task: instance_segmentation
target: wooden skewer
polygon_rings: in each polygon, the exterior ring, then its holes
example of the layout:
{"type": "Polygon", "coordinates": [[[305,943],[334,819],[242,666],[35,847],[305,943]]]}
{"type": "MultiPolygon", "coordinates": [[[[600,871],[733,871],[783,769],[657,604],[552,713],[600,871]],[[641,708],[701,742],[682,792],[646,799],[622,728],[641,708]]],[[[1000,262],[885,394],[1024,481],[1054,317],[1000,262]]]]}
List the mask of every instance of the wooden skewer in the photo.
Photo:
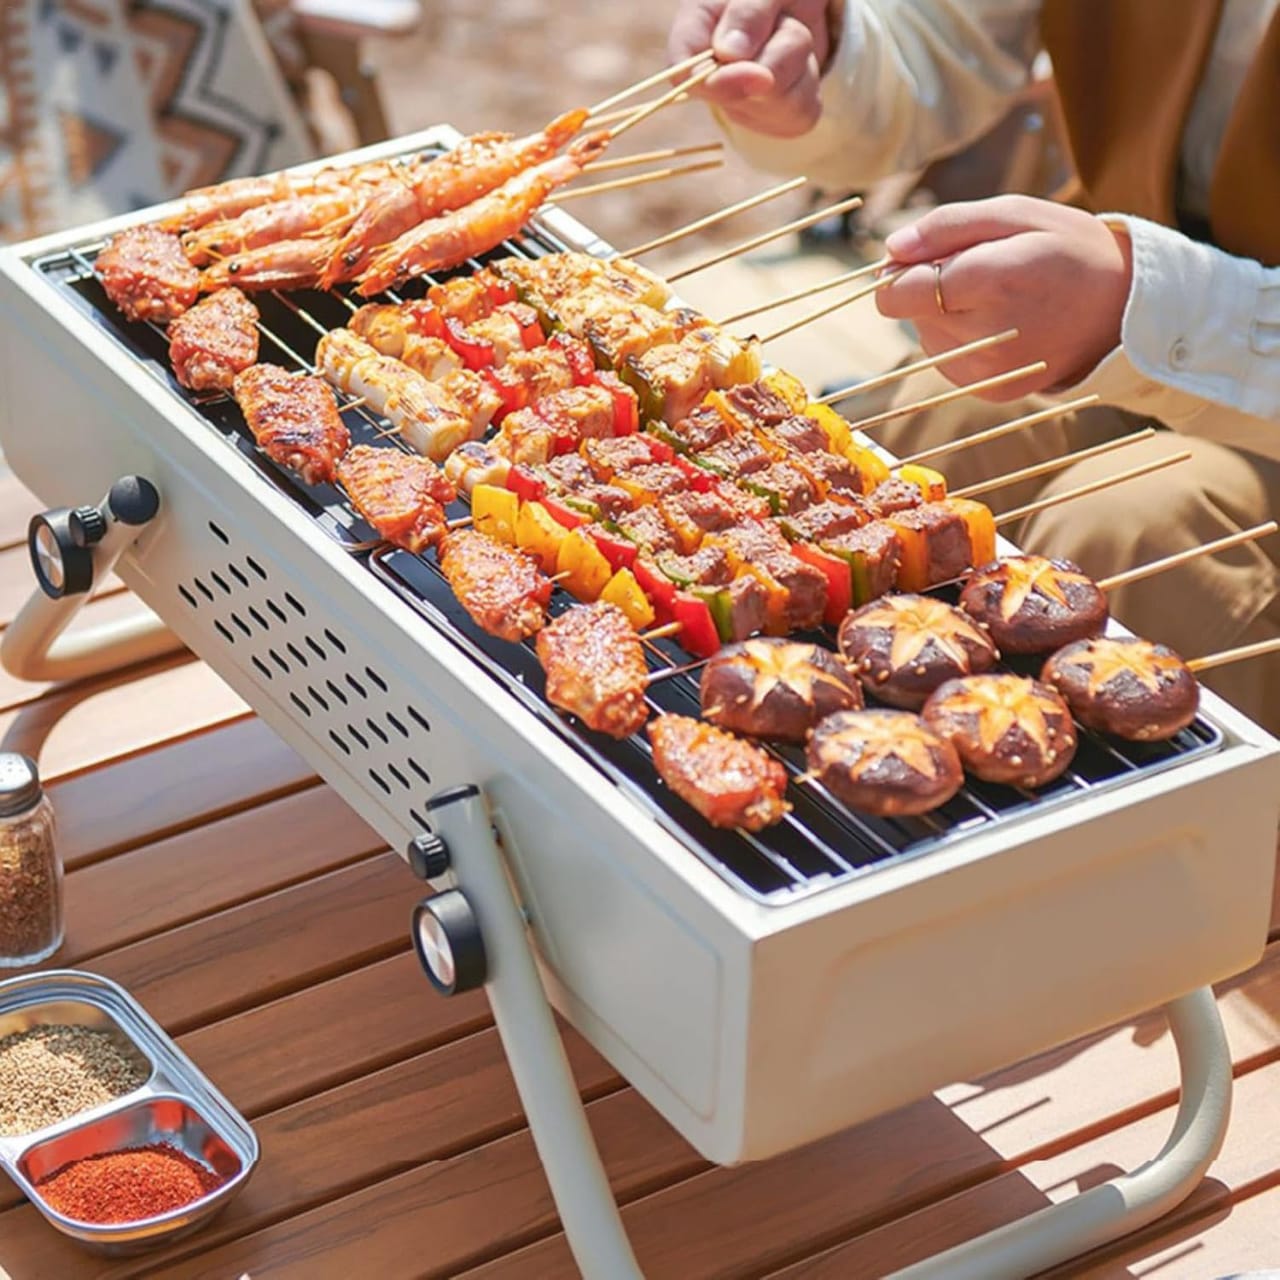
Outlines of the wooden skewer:
{"type": "Polygon", "coordinates": [[[1099,396],[1091,394],[1014,419],[1002,424],[919,451],[900,460],[900,465],[914,464],[948,453],[979,445],[1040,424],[1064,414],[1097,403],[1099,396]]]}
{"type": "Polygon", "coordinates": [[[1154,428],[1149,427],[1088,448],[1070,453],[999,476],[951,491],[948,496],[960,498],[973,497],[991,490],[1052,473],[1075,464],[1153,437],[1156,433],[1154,428]]]}
{"type": "Polygon", "coordinates": [[[629,188],[720,167],[725,163],[721,158],[682,166],[670,167],[614,179],[582,187],[560,190],[548,203],[559,204],[576,198],[629,188]]]}
{"type": "Polygon", "coordinates": [[[639,637],[641,641],[649,642],[677,635],[683,628],[683,624],[679,622],[672,622],[645,632],[640,633],[639,637]]]}
{"type": "Polygon", "coordinates": [[[886,256],[865,265],[829,279],[821,283],[769,301],[722,319],[719,323],[722,327],[730,325],[763,312],[784,306],[850,282],[888,267],[892,260],[886,256]]]}
{"type": "Polygon", "coordinates": [[[1277,531],[1280,527],[1274,520],[1159,559],[1098,581],[1097,586],[1105,592],[1148,577],[1204,556],[1257,540],[1277,531]]]}
{"type": "Polygon", "coordinates": [[[1036,501],[996,516],[995,523],[998,528],[1063,503],[1188,460],[1193,456],[1190,452],[1183,452],[1156,460],[1036,501]]]}
{"type": "Polygon", "coordinates": [[[666,234],[623,251],[622,256],[633,258],[657,248],[662,247],[716,224],[739,213],[743,212],[796,189],[806,182],[805,178],[797,177],[697,220],[666,234]]]}
{"type": "MultiPolygon", "coordinates": [[[[671,678],[698,670],[707,664],[711,659],[704,658],[688,664],[664,668],[649,674],[645,682],[647,686],[671,678]]],[[[641,635],[641,639],[648,638],[641,635]]]]}
{"type": "Polygon", "coordinates": [[[680,147],[668,147],[594,162],[584,166],[582,173],[591,174],[625,168],[641,164],[686,157],[692,155],[723,151],[723,143],[716,141],[680,147]]]}
{"type": "Polygon", "coordinates": [[[548,577],[549,583],[556,584],[566,580],[572,576],[572,571],[563,571],[548,577]]]}
{"type": "Polygon", "coordinates": [[[713,50],[707,49],[649,75],[604,99],[589,109],[589,118],[594,118],[618,104],[634,96],[693,69],[708,60],[714,60],[713,50]]]}
{"type": "Polygon", "coordinates": [[[463,528],[471,527],[474,522],[474,518],[470,515],[451,520],[446,523],[446,528],[450,531],[463,528]]]}
{"type": "Polygon", "coordinates": [[[856,395],[865,394],[909,377],[917,373],[932,369],[956,359],[981,352],[1016,338],[1020,332],[1013,328],[963,345],[888,371],[836,391],[831,392],[817,399],[817,404],[830,404],[856,395]]]}
{"type": "MultiPolygon", "coordinates": [[[[669,281],[674,282],[752,250],[788,234],[801,231],[825,219],[860,207],[862,200],[860,196],[853,196],[802,217],[780,227],[753,237],[694,265],[685,267],[667,277],[669,281]]],[[[806,180],[802,178],[794,181],[793,185],[800,185],[806,180]]]]}
{"type": "Polygon", "coordinates": [[[831,303],[777,329],[759,339],[761,343],[769,343],[851,304],[875,293],[890,283],[903,268],[898,270],[831,303]]]}
{"type": "Polygon", "coordinates": [[[959,386],[920,401],[895,407],[878,414],[849,423],[852,429],[865,431],[895,418],[947,404],[968,395],[995,388],[1045,370],[1047,366],[1043,360],[987,378],[959,386]]]}
{"type": "Polygon", "coordinates": [[[609,131],[610,141],[614,141],[625,133],[686,94],[692,89],[706,80],[720,68],[714,63],[697,71],[668,92],[637,110],[609,131]]]}
{"type": "Polygon", "coordinates": [[[1196,673],[1233,662],[1239,661],[1280,651],[1280,638],[1274,638],[1223,651],[1187,661],[1186,665],[1191,671],[1196,673]]]}
{"type": "Polygon", "coordinates": [[[340,411],[359,409],[365,407],[368,402],[367,397],[362,397],[344,404],[340,405],[340,411]]]}
{"type": "MultiPolygon", "coordinates": [[[[596,130],[613,123],[625,119],[640,109],[652,104],[652,100],[647,103],[636,104],[626,107],[617,108],[597,116],[590,117],[583,125],[583,130],[596,130]]],[[[676,99],[669,105],[677,105],[688,99],[687,93],[676,99]]]]}

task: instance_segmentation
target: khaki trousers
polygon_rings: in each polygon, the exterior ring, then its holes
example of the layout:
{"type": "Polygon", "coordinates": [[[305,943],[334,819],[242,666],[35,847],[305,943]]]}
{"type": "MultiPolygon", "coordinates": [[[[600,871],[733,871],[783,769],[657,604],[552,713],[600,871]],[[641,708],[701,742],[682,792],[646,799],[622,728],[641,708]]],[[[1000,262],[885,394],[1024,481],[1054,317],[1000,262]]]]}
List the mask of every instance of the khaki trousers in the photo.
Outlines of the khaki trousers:
{"type": "MultiPolygon", "coordinates": [[[[1235,532],[1280,515],[1280,463],[1161,428],[1154,437],[1073,465],[1048,477],[997,489],[981,496],[998,513],[1158,458],[1187,450],[1192,459],[1041,512],[1002,530],[1015,544],[1032,553],[1068,557],[1096,579],[1235,532]]],[[[1167,644],[1189,658],[1280,635],[1280,534],[1192,562],[1114,591],[1109,602],[1116,618],[1135,633],[1167,644]]],[[[931,463],[945,474],[952,490],[1158,424],[1100,405],[1057,418],[983,446],[941,455],[931,463]]],[[[1026,401],[1002,405],[966,400],[873,429],[872,436],[901,458],[1044,406],[1026,401]]],[[[1271,731],[1280,735],[1280,658],[1279,654],[1233,664],[1205,674],[1204,683],[1271,731]]],[[[927,397],[949,385],[931,372],[906,382],[896,398],[901,404],[927,397]]]]}

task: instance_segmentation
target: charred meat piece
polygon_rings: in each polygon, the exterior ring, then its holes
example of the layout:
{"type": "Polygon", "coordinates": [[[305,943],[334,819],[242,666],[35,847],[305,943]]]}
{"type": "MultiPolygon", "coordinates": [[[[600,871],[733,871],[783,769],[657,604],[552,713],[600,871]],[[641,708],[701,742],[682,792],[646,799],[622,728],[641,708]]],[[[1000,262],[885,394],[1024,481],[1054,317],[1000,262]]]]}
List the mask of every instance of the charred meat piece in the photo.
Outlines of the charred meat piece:
{"type": "Polygon", "coordinates": [[[554,457],[547,462],[543,469],[546,475],[552,478],[565,489],[576,492],[580,487],[594,483],[596,478],[588,461],[579,454],[570,452],[554,457]]]}
{"type": "Polygon", "coordinates": [[[923,506],[923,497],[920,487],[911,482],[897,477],[892,477],[879,484],[869,495],[870,502],[881,517],[911,510],[923,506]]]}
{"type": "Polygon", "coordinates": [[[921,714],[928,727],[954,745],[966,771],[986,781],[1026,788],[1042,787],[1059,776],[1071,762],[1076,748],[1075,730],[1067,704],[1053,688],[1041,682],[1011,674],[985,674],[947,681],[930,696],[921,714]]]}
{"type": "Polygon", "coordinates": [[[594,505],[605,519],[616,521],[619,517],[635,509],[634,495],[615,485],[588,483],[575,490],[575,494],[584,502],[594,505]]]}
{"type": "Polygon", "coordinates": [[[723,548],[712,546],[704,546],[688,555],[665,553],[658,555],[658,563],[665,573],[681,586],[700,585],[722,585],[731,581],[733,575],[728,556],[723,548]]]}
{"type": "Polygon", "coordinates": [[[996,644],[1004,653],[1048,653],[1070,642],[1103,634],[1109,614],[1106,596],[1074,562],[1025,555],[1012,557],[979,568],[972,574],[960,596],[960,607],[988,630],[996,644]]]}
{"type": "Polygon", "coordinates": [[[778,511],[782,513],[798,513],[813,505],[819,498],[817,487],[803,471],[786,462],[775,462],[768,467],[752,474],[747,482],[753,490],[767,493],[778,511]]]}
{"type": "Polygon", "coordinates": [[[359,445],[349,451],[338,467],[338,479],[359,514],[371,524],[382,538],[415,554],[436,543],[446,534],[446,521],[443,506],[457,496],[452,482],[429,460],[394,448],[359,445]]]}
{"type": "Polygon", "coordinates": [[[894,706],[918,709],[928,696],[946,680],[990,670],[998,656],[992,641],[965,613],[943,602],[927,596],[904,594],[873,601],[849,613],[839,628],[838,642],[840,653],[871,695],[894,706]]]}
{"type": "Polygon", "coordinates": [[[539,631],[546,622],[546,609],[553,585],[539,570],[535,560],[520,549],[498,542],[475,530],[463,529],[449,532],[439,544],[438,555],[441,569],[459,601],[479,628],[501,639],[517,642],[539,631]]]}
{"type": "Polygon", "coordinates": [[[759,579],[749,574],[740,574],[724,587],[728,597],[727,622],[727,639],[731,641],[741,641],[760,632],[768,622],[769,594],[759,579]]]}
{"type": "Polygon", "coordinates": [[[181,315],[196,302],[200,288],[200,273],[187,261],[178,236],[146,225],[128,228],[116,234],[98,255],[94,266],[107,294],[128,319],[165,324],[181,315]]]}
{"type": "MultiPolygon", "coordinates": [[[[773,427],[793,416],[794,410],[790,404],[762,379],[729,387],[724,394],[725,401],[734,414],[746,423],[764,428],[773,427]]],[[[822,447],[826,447],[826,437],[824,432],[822,447]]]]}
{"type": "Polygon", "coordinates": [[[331,483],[336,479],[338,464],[350,446],[350,435],[340,416],[332,390],[321,377],[294,374],[273,364],[255,364],[234,377],[233,394],[259,447],[274,461],[298,473],[306,484],[331,483]]]}
{"type": "Polygon", "coordinates": [[[867,505],[868,512],[875,510],[863,496],[862,476],[857,466],[847,458],[830,452],[815,451],[803,455],[798,464],[810,475],[826,487],[827,491],[867,505]]]}
{"type": "Polygon", "coordinates": [[[726,547],[735,568],[756,577],[765,588],[769,599],[767,628],[773,633],[780,634],[817,627],[821,624],[826,607],[827,580],[821,571],[791,555],[787,541],[779,529],[771,523],[746,523],[708,535],[713,544],[726,547]]]}
{"type": "Polygon", "coordinates": [[[872,517],[865,503],[827,501],[813,505],[798,513],[791,513],[778,519],[780,526],[789,537],[796,541],[817,542],[844,534],[868,524],[872,517]]]}
{"type": "Polygon", "coordinates": [[[647,552],[678,551],[677,538],[654,505],[646,504],[617,519],[618,526],[624,535],[647,552]]]}
{"type": "Polygon", "coordinates": [[[775,459],[750,433],[740,432],[701,452],[693,461],[713,472],[731,479],[747,478],[769,467],[775,459]]]}
{"type": "Polygon", "coordinates": [[[927,812],[951,800],[963,783],[963,772],[955,747],[926,727],[919,717],[904,711],[865,710],[836,712],[818,725],[808,742],[807,761],[810,772],[836,798],[853,809],[881,816],[912,815],[927,812]]]}
{"type": "Polygon", "coordinates": [[[684,472],[671,464],[651,462],[616,474],[613,482],[633,493],[640,502],[657,501],[670,495],[685,491],[689,486],[689,481],[684,472]]]}
{"type": "Polygon", "coordinates": [[[923,539],[924,586],[934,586],[961,576],[973,566],[973,549],[968,524],[959,512],[945,502],[931,502],[892,516],[891,523],[908,537],[923,539]]]}
{"type": "Polygon", "coordinates": [[[759,748],[717,728],[688,717],[666,714],[651,722],[648,729],[656,768],[665,783],[713,826],[758,831],[781,820],[788,807],[783,797],[787,780],[784,766],[759,748]]]}
{"type": "Polygon", "coordinates": [[[648,670],[641,642],[622,611],[610,603],[598,602],[569,609],[542,629],[536,639],[537,653],[546,673],[546,696],[552,704],[572,713],[592,729],[620,739],[639,731],[648,717],[645,692],[648,670]]]}
{"type": "Polygon", "coordinates": [[[703,670],[700,689],[702,717],[723,728],[753,737],[802,743],[818,723],[836,711],[860,709],[863,704],[861,686],[832,652],[820,646],[777,638],[759,637],[722,648],[703,670]]]}
{"type": "Polygon", "coordinates": [[[231,391],[236,376],[257,362],[259,338],[256,324],[259,314],[256,306],[237,289],[227,288],[207,297],[172,321],[168,330],[170,360],[179,382],[196,391],[231,391]]]}
{"type": "Polygon", "coordinates": [[[638,434],[598,440],[589,440],[584,443],[582,452],[596,480],[607,483],[620,471],[625,471],[648,464],[653,458],[647,438],[638,434]]]}
{"type": "Polygon", "coordinates": [[[1135,741],[1155,741],[1170,738],[1196,718],[1200,689],[1190,669],[1170,647],[1133,637],[1100,637],[1071,643],[1047,659],[1040,678],[1058,690],[1081,723],[1100,732],[1135,741]]]}
{"type": "Polygon", "coordinates": [[[902,547],[896,533],[886,522],[877,520],[846,532],[822,537],[821,547],[839,556],[851,564],[855,586],[855,601],[864,602],[879,598],[892,591],[896,583],[902,547]]]}
{"type": "Polygon", "coordinates": [[[723,416],[714,406],[699,406],[678,422],[666,425],[663,432],[669,441],[685,453],[699,454],[728,439],[734,431],[723,416]]]}
{"type": "MultiPolygon", "coordinates": [[[[819,422],[811,417],[800,415],[794,415],[785,418],[769,428],[769,436],[785,446],[805,455],[822,455],[841,462],[845,460],[829,452],[830,446],[828,435],[819,422]]],[[[725,395],[733,395],[732,390],[725,395]]]]}

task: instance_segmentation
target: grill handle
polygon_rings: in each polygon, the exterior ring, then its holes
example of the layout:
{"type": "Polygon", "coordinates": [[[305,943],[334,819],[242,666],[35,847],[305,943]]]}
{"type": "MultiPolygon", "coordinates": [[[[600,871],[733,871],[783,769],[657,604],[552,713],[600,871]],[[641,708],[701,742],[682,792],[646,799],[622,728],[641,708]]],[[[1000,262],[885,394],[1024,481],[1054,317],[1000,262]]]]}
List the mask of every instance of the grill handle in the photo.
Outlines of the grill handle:
{"type": "Polygon", "coordinates": [[[117,481],[98,507],[51,510],[33,518],[27,537],[38,586],[0,640],[0,664],[15,678],[32,681],[59,681],[85,678],[181,649],[182,643],[156,615],[138,601],[136,614],[66,633],[89,596],[93,583],[104,579],[158,512],[160,503],[159,492],[145,478],[130,476],[117,481]]]}

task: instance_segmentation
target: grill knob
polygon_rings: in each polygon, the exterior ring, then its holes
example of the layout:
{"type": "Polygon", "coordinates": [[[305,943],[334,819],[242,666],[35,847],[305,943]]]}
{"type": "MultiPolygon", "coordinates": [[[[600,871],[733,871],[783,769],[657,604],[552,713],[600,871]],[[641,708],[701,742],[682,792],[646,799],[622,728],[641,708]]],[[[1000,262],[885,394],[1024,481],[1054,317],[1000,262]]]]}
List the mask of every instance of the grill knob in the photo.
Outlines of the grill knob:
{"type": "Polygon", "coordinates": [[[414,910],[412,928],[414,947],[426,976],[438,992],[449,997],[484,985],[487,975],[487,964],[483,939],[478,922],[465,896],[459,890],[449,890],[422,900],[414,910]]]}
{"type": "Polygon", "coordinates": [[[72,510],[68,517],[68,523],[72,537],[83,547],[91,546],[100,541],[107,531],[107,522],[103,513],[98,507],[84,506],[72,510]]]}
{"type": "Polygon", "coordinates": [[[28,547],[33,570],[41,588],[47,596],[55,600],[89,591],[93,581],[93,556],[87,545],[81,541],[78,527],[73,526],[77,513],[66,508],[57,508],[33,516],[28,526],[28,547]]]}
{"type": "Polygon", "coordinates": [[[448,849],[443,839],[437,835],[425,833],[414,838],[410,843],[407,850],[407,860],[410,868],[417,877],[424,880],[430,880],[440,877],[448,870],[450,863],[448,849]]]}

